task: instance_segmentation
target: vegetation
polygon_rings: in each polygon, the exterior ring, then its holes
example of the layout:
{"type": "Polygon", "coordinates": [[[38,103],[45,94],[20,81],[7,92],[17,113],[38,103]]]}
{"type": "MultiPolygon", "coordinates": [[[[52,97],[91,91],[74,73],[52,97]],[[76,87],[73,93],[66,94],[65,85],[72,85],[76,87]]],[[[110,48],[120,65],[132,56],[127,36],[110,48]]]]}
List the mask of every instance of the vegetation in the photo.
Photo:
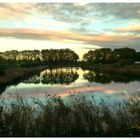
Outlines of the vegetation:
{"type": "Polygon", "coordinates": [[[29,60],[27,61],[32,60],[40,60],[40,51],[38,50],[26,50],[22,51],[13,50],[9,51],[6,51],[2,53],[1,51],[0,55],[2,60],[16,61],[19,60],[29,60]]]}
{"type": "Polygon", "coordinates": [[[51,63],[55,64],[56,63],[60,63],[62,64],[76,62],[79,58],[79,56],[73,51],[69,49],[49,49],[51,50],[46,49],[48,50],[43,50],[41,51],[41,55],[43,62],[48,63],[46,64],[51,64],[51,63]]]}
{"type": "Polygon", "coordinates": [[[13,68],[23,68],[27,67],[42,66],[46,65],[51,66],[57,65],[59,64],[63,65],[68,64],[66,65],[76,64],[77,60],[78,62],[79,57],[75,52],[69,49],[49,49],[51,50],[45,49],[47,50],[38,51],[40,50],[28,50],[20,51],[14,50],[2,52],[0,52],[0,75],[3,75],[5,72],[5,70],[13,68]]]}
{"type": "Polygon", "coordinates": [[[0,62],[0,76],[4,75],[5,73],[5,67],[4,63],[0,62]]]}
{"type": "Polygon", "coordinates": [[[140,52],[137,52],[136,55],[136,61],[140,61],[140,52]]]}
{"type": "MultiPolygon", "coordinates": [[[[46,49],[41,51],[37,50],[27,50],[21,51],[13,50],[4,52],[0,52],[0,62],[6,62],[7,64],[7,66],[13,66],[13,65],[17,67],[24,66],[22,67],[31,66],[35,66],[47,64],[47,65],[64,64],[74,64],[79,60],[79,56],[73,51],[69,49],[46,49]]],[[[88,63],[89,62],[95,64],[105,64],[120,63],[121,65],[128,64],[132,64],[136,61],[140,61],[140,52],[136,52],[134,49],[128,48],[123,48],[111,50],[110,48],[100,48],[102,49],[97,49],[94,51],[91,50],[84,54],[82,59],[88,63]]]]}
{"type": "MultiPolygon", "coordinates": [[[[0,136],[101,136],[140,136],[140,109],[139,92],[137,97],[132,97],[128,99],[128,97],[121,97],[120,101],[114,101],[113,104],[109,103],[109,104],[104,100],[97,101],[94,97],[90,97],[72,95],[67,97],[62,98],[54,96],[47,96],[45,102],[37,99],[33,99],[32,102],[18,97],[17,100],[0,98],[0,136]]],[[[27,83],[38,83],[65,84],[69,84],[75,81],[79,75],[73,71],[50,71],[43,74],[41,78],[39,74],[34,76],[33,75],[45,69],[47,64],[48,68],[53,67],[66,65],[70,66],[73,65],[77,65],[87,69],[93,69],[95,70],[84,74],[84,78],[92,82],[108,83],[112,81],[119,82],[124,82],[126,83],[133,80],[140,80],[139,76],[140,72],[139,65],[134,65],[134,61],[140,61],[140,52],[136,52],[134,49],[126,48],[112,50],[108,48],[105,48],[92,51],[91,50],[83,56],[84,61],[78,62],[79,56],[71,50],[67,49],[61,49],[57,50],[53,49],[49,50],[32,50],[19,51],[13,50],[0,53],[0,94],[5,90],[5,85],[13,83],[17,83],[21,80],[27,83]],[[31,76],[33,77],[26,79],[31,76]]],[[[108,99],[106,100],[110,101],[112,100],[108,99]]]]}
{"type": "Polygon", "coordinates": [[[112,56],[113,58],[112,54],[112,50],[108,48],[103,48],[101,49],[96,49],[95,51],[91,51],[91,49],[88,53],[84,54],[83,59],[89,62],[100,63],[108,63],[114,60],[111,59],[113,59],[112,56]]]}
{"type": "MultiPolygon", "coordinates": [[[[2,52],[0,52],[0,75],[3,75],[5,70],[5,69],[14,68],[30,67],[48,65],[48,66],[52,66],[61,65],[59,66],[66,65],[73,65],[80,66],[84,63],[81,61],[82,62],[77,61],[79,60],[79,56],[73,51],[69,49],[49,49],[51,50],[45,49],[47,50],[38,51],[40,50],[28,50],[20,51],[14,50],[2,52]]],[[[121,65],[122,66],[127,65],[131,65],[136,61],[140,61],[140,52],[136,52],[134,49],[126,48],[114,49],[113,51],[109,48],[103,48],[101,49],[96,49],[95,51],[91,51],[91,50],[83,55],[83,59],[86,63],[87,65],[104,64],[108,64],[117,63],[121,65]]]]}
{"type": "MultiPolygon", "coordinates": [[[[4,77],[0,79],[0,84],[5,84],[6,82],[10,83],[9,82],[13,81],[13,79],[17,79],[22,76],[25,76],[25,74],[23,74],[25,70],[25,68],[29,67],[31,68],[33,73],[34,73],[34,67],[45,66],[47,63],[47,66],[52,66],[58,64],[64,65],[65,64],[74,64],[78,59],[79,58],[77,54],[71,50],[69,49],[51,49],[49,50],[41,50],[43,51],[35,50],[27,50],[21,51],[13,50],[4,52],[0,52],[0,76],[4,76],[4,77]],[[12,72],[12,76],[11,74],[12,72]]],[[[26,71],[26,75],[28,75],[28,68],[26,71]]]]}
{"type": "Polygon", "coordinates": [[[51,50],[45,49],[47,50],[38,51],[40,50],[28,50],[20,51],[14,50],[3,52],[0,53],[0,60],[2,61],[6,61],[15,62],[13,61],[20,62],[36,62],[36,63],[41,61],[47,63],[53,63],[51,62],[57,63],[61,63],[76,62],[79,58],[79,56],[73,51],[69,49],[49,49],[51,50]]]}
{"type": "Polygon", "coordinates": [[[112,51],[111,49],[107,48],[104,48],[100,49],[96,49],[95,51],[91,51],[91,50],[87,53],[83,55],[83,59],[88,62],[98,64],[105,64],[118,63],[122,65],[128,65],[132,64],[136,61],[140,61],[139,52],[137,52],[133,49],[129,48],[125,48],[115,49],[112,51]]]}
{"type": "Polygon", "coordinates": [[[134,98],[126,99],[124,95],[124,101],[122,102],[117,101],[112,104],[108,104],[105,99],[98,102],[94,99],[94,96],[90,98],[84,96],[72,95],[63,99],[55,96],[46,96],[46,99],[44,103],[39,100],[35,99],[33,101],[33,105],[29,104],[26,100],[19,97],[9,105],[5,101],[1,99],[0,112],[0,136],[83,136],[110,137],[108,136],[115,137],[135,137],[140,136],[140,103],[138,98],[134,98]]]}
{"type": "MultiPolygon", "coordinates": [[[[19,79],[29,76],[29,73],[33,73],[37,70],[34,70],[35,66],[38,69],[37,67],[43,66],[47,66],[49,68],[53,68],[67,66],[74,67],[72,66],[81,67],[84,69],[89,69],[93,70],[100,71],[103,73],[108,73],[102,75],[106,76],[105,75],[109,77],[110,72],[119,73],[126,73],[126,78],[128,75],[127,73],[131,74],[132,72],[131,77],[135,77],[139,76],[138,73],[140,73],[140,68],[138,67],[136,68],[134,64],[133,65],[134,61],[140,61],[140,52],[136,52],[134,49],[126,48],[116,49],[112,50],[108,48],[103,48],[101,49],[96,49],[95,51],[91,51],[91,50],[87,53],[83,55],[83,57],[84,61],[79,61],[79,56],[73,51],[69,49],[52,49],[48,50],[48,49],[40,51],[38,50],[27,50],[21,51],[13,50],[4,52],[0,52],[0,85],[3,86],[3,84],[8,84],[19,79]],[[29,67],[31,71],[27,72],[29,67]],[[128,65],[131,67],[126,67],[128,65]]],[[[79,77],[76,73],[48,73],[46,76],[45,74],[42,80],[42,83],[55,83],[64,84],[68,84],[74,81],[79,77]],[[51,80],[52,77],[56,77],[52,79],[51,80]]],[[[100,78],[105,78],[108,82],[113,79],[111,78],[110,80],[104,77],[98,76],[96,76],[96,80],[100,78]]],[[[37,80],[33,82],[39,83],[39,79],[36,79],[37,80]]],[[[24,82],[29,82],[28,80],[24,82]]],[[[86,75],[85,78],[87,78],[86,75]]]]}
{"type": "Polygon", "coordinates": [[[23,69],[19,68],[13,68],[5,70],[5,74],[3,75],[1,75],[0,80],[0,85],[2,89],[2,86],[9,85],[9,84],[18,83],[18,82],[23,80],[29,77],[30,76],[34,75],[34,74],[38,73],[43,70],[46,69],[46,66],[40,66],[42,67],[30,68],[21,68],[23,69]]]}

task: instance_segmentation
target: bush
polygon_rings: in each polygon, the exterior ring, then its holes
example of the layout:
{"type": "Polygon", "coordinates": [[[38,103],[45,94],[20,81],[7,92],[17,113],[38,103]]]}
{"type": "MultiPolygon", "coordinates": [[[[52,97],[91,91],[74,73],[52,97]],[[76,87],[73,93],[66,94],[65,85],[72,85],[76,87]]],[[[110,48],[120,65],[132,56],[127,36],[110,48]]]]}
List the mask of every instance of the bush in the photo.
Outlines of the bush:
{"type": "Polygon", "coordinates": [[[4,64],[5,63],[0,62],[0,76],[4,75],[5,73],[6,68],[4,64]]]}
{"type": "Polygon", "coordinates": [[[126,65],[130,65],[134,64],[134,60],[132,59],[121,59],[120,61],[119,59],[119,64],[122,66],[126,65]]]}

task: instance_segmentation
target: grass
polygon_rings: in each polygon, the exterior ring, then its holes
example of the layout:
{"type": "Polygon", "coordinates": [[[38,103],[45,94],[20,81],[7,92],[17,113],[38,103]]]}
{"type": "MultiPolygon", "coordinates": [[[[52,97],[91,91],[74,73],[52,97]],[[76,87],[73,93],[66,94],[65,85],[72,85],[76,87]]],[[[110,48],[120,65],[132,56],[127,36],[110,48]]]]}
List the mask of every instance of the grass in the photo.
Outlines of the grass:
{"type": "Polygon", "coordinates": [[[0,69],[1,67],[0,74],[0,86],[3,86],[8,85],[12,83],[16,83],[18,81],[22,81],[28,77],[29,77],[35,74],[36,73],[38,73],[46,68],[51,68],[68,67],[73,67],[77,66],[82,68],[82,69],[98,71],[98,72],[102,72],[110,74],[110,73],[117,74],[115,73],[129,75],[133,77],[134,76],[140,76],[140,65],[138,64],[131,65],[125,66],[123,66],[123,67],[118,64],[103,64],[105,65],[99,64],[94,65],[84,62],[76,62],[72,64],[59,64],[53,65],[55,64],[44,66],[34,66],[30,65],[33,63],[29,62],[23,63],[26,66],[18,66],[18,62],[16,65],[16,62],[6,62],[6,66],[2,66],[5,64],[1,64],[0,69]],[[27,64],[27,67],[26,65],[27,64]]]}
{"type": "Polygon", "coordinates": [[[100,72],[111,74],[121,74],[133,76],[140,76],[140,65],[138,64],[128,65],[122,66],[119,64],[98,64],[94,65],[86,63],[84,64],[86,65],[81,65],[81,68],[84,70],[91,70],[95,71],[100,72]]]}
{"type": "Polygon", "coordinates": [[[32,105],[25,100],[19,97],[9,105],[5,105],[5,100],[1,99],[0,112],[0,136],[31,136],[35,137],[42,136],[82,136],[103,137],[136,137],[140,136],[140,102],[138,98],[134,98],[126,99],[122,102],[114,102],[114,104],[107,104],[105,100],[100,100],[98,103],[93,96],[91,99],[81,95],[71,95],[62,99],[61,97],[47,95],[44,104],[40,100],[34,99],[32,105]]]}
{"type": "Polygon", "coordinates": [[[0,62],[0,86],[3,86],[8,85],[12,83],[16,83],[18,81],[22,81],[27,78],[33,75],[38,73],[47,68],[53,69],[52,68],[69,67],[73,67],[79,64],[75,62],[76,63],[70,64],[55,64],[45,65],[40,62],[38,65],[38,63],[33,65],[33,62],[28,61],[26,62],[0,62]]]}
{"type": "Polygon", "coordinates": [[[46,69],[46,66],[40,66],[38,67],[21,68],[12,68],[5,70],[5,74],[1,76],[0,77],[0,85],[5,85],[13,83],[17,81],[20,82],[18,81],[22,80],[43,70],[46,69]]]}

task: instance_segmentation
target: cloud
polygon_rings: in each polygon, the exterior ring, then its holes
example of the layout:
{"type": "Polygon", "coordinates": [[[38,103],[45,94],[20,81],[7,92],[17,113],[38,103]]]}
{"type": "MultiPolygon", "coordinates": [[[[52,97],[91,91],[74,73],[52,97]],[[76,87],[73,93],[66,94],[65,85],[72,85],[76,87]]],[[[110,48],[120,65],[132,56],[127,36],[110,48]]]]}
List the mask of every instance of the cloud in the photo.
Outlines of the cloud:
{"type": "Polygon", "coordinates": [[[114,31],[120,32],[124,32],[135,33],[140,33],[140,24],[136,25],[132,25],[127,27],[120,28],[118,28],[114,31]]]}
{"type": "Polygon", "coordinates": [[[30,15],[31,13],[32,8],[33,10],[34,4],[24,3],[25,4],[21,3],[0,3],[0,20],[9,20],[22,19],[30,15]]]}
{"type": "Polygon", "coordinates": [[[139,32],[140,34],[140,27],[138,22],[140,18],[140,4],[130,3],[93,3],[85,4],[81,5],[73,3],[41,3],[0,3],[0,37],[6,37],[22,39],[35,40],[47,40],[65,42],[69,42],[67,40],[75,41],[79,41],[79,44],[83,44],[106,47],[132,47],[139,48],[140,40],[139,42],[140,37],[139,32]],[[134,25],[129,24],[134,22],[134,25]]]}
{"type": "Polygon", "coordinates": [[[5,18],[7,17],[3,15],[6,15],[10,17],[12,17],[12,16],[24,18],[24,17],[26,14],[26,16],[31,14],[31,15],[35,13],[45,15],[50,15],[56,19],[57,20],[59,20],[72,23],[73,24],[80,22],[82,24],[88,24],[93,20],[99,20],[101,16],[102,17],[106,17],[112,16],[117,18],[126,19],[139,19],[140,17],[140,4],[138,3],[91,3],[83,5],[79,5],[75,3],[1,3],[0,6],[0,13],[1,17],[5,18]],[[24,15],[24,16],[20,16],[23,15],[24,15]]]}
{"type": "Polygon", "coordinates": [[[99,11],[101,16],[111,16],[125,20],[126,19],[139,19],[140,17],[140,4],[138,3],[103,3],[101,4],[96,4],[96,10],[98,10],[99,11]]]}
{"type": "Polygon", "coordinates": [[[133,47],[139,49],[140,39],[140,35],[136,34],[115,34],[81,34],[74,32],[59,31],[43,30],[36,29],[20,28],[10,29],[6,28],[8,29],[0,29],[0,37],[7,37],[20,39],[25,40],[23,39],[32,40],[36,40],[60,42],[70,44],[74,43],[73,42],[82,47],[82,45],[88,45],[86,46],[82,49],[86,49],[86,48],[91,49],[103,47],[115,48],[124,47],[133,47]],[[88,46],[90,45],[90,48],[88,46]],[[93,48],[92,46],[93,44],[93,48]]]}
{"type": "Polygon", "coordinates": [[[135,49],[138,51],[140,51],[140,44],[139,46],[140,42],[140,38],[129,39],[127,40],[123,40],[123,37],[122,40],[119,40],[115,39],[117,40],[107,41],[109,42],[105,41],[107,42],[93,41],[86,41],[85,44],[87,44],[99,46],[103,48],[109,48],[113,49],[118,48],[122,48],[127,47],[135,49]]]}
{"type": "MultiPolygon", "coordinates": [[[[32,22],[30,19],[35,19],[39,21],[41,19],[38,19],[39,16],[50,17],[53,19],[57,22],[63,22],[68,24],[71,26],[69,27],[72,31],[83,32],[95,32],[96,28],[98,28],[98,26],[93,26],[92,28],[88,28],[89,25],[95,23],[99,24],[104,22],[106,23],[110,23],[115,20],[120,20],[118,21],[125,20],[138,20],[140,17],[140,4],[130,3],[91,3],[83,5],[79,5],[75,3],[1,3],[0,6],[0,21],[8,20],[21,21],[29,18],[30,21],[31,22],[32,22]]],[[[44,22],[48,19],[43,18],[44,22]]],[[[36,24],[38,23],[37,21],[36,24]]]]}
{"type": "Polygon", "coordinates": [[[36,4],[35,8],[43,14],[50,14],[54,17],[59,20],[62,20],[68,22],[74,23],[81,22],[87,24],[89,24],[89,19],[90,21],[93,19],[100,19],[100,17],[104,17],[106,18],[110,16],[115,18],[126,19],[139,19],[140,17],[140,4],[138,3],[91,3],[81,6],[80,6],[77,4],[72,3],[68,4],[63,3],[57,4],[51,4],[39,3],[41,4],[36,4]],[[81,18],[82,20],[82,21],[80,20],[81,18]]]}
{"type": "Polygon", "coordinates": [[[60,31],[56,32],[58,31],[41,30],[37,29],[19,28],[13,28],[15,29],[11,28],[11,29],[9,28],[5,29],[1,28],[0,31],[0,36],[3,37],[11,37],[23,39],[41,40],[48,40],[46,39],[50,40],[52,39],[54,40],[66,38],[65,34],[66,36],[67,34],[67,38],[69,37],[69,33],[64,33],[60,31]]]}
{"type": "Polygon", "coordinates": [[[98,48],[102,48],[99,46],[95,46],[97,47],[94,46],[92,47],[82,47],[82,49],[93,50],[94,50],[98,48]]]}
{"type": "Polygon", "coordinates": [[[45,15],[51,15],[55,20],[63,22],[67,22],[66,23],[71,25],[70,29],[72,30],[70,31],[76,31],[80,33],[87,33],[96,32],[97,29],[98,31],[99,25],[100,23],[104,23],[106,25],[102,25],[102,28],[106,28],[105,26],[110,24],[110,26],[107,26],[107,29],[110,30],[111,26],[110,22],[111,23],[116,24],[124,24],[125,21],[127,24],[134,20],[139,20],[140,16],[140,4],[136,3],[91,3],[84,5],[79,5],[75,3],[66,4],[64,3],[54,4],[50,4],[40,3],[35,6],[36,11],[39,11],[40,14],[45,15]],[[92,28],[88,26],[93,25],[92,28]]]}
{"type": "Polygon", "coordinates": [[[1,28],[0,31],[0,36],[3,37],[12,37],[26,39],[26,38],[31,39],[43,40],[50,39],[55,40],[59,39],[58,40],[70,39],[74,40],[87,41],[93,41],[106,42],[115,41],[115,40],[119,41],[123,39],[123,40],[127,40],[139,38],[140,36],[140,35],[121,34],[81,34],[73,32],[61,31],[48,30],[38,29],[19,28],[14,28],[8,29],[10,28],[5,29],[1,28]]]}

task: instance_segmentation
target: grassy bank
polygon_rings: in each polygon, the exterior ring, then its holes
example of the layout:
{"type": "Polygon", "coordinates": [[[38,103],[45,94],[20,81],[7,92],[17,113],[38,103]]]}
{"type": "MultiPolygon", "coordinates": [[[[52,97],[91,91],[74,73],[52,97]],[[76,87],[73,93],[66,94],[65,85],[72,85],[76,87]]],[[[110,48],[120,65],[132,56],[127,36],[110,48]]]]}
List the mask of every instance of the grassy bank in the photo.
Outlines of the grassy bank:
{"type": "Polygon", "coordinates": [[[122,66],[119,64],[95,64],[93,65],[89,63],[84,62],[86,63],[82,63],[79,65],[83,68],[82,69],[94,70],[97,71],[115,73],[128,73],[139,74],[140,76],[140,64],[126,65],[122,66]]]}
{"type": "Polygon", "coordinates": [[[4,106],[4,102],[5,101],[1,102],[0,111],[0,136],[59,136],[78,136],[109,137],[135,137],[140,136],[140,101],[136,98],[132,98],[127,101],[121,102],[117,102],[113,104],[107,104],[103,99],[98,104],[94,99],[94,97],[90,100],[83,96],[73,95],[63,100],[62,98],[58,97],[46,96],[46,103],[42,103],[38,100],[34,100],[35,105],[32,106],[25,102],[23,102],[23,99],[19,98],[9,106],[4,106]]]}
{"type": "MultiPolygon", "coordinates": [[[[29,66],[24,67],[26,66],[24,66],[20,67],[22,66],[17,66],[18,64],[15,65],[14,63],[14,65],[10,63],[11,65],[10,67],[10,65],[5,68],[4,69],[2,73],[1,71],[0,78],[0,85],[2,86],[14,83],[19,82],[29,77],[30,76],[32,76],[37,73],[41,72],[41,71],[46,69],[47,68],[51,69],[56,68],[72,67],[76,67],[79,66],[78,63],[70,64],[51,64],[39,66],[32,66],[29,64],[29,66]]],[[[24,64],[28,65],[27,63],[25,63],[23,64],[26,65],[24,64]]]]}
{"type": "Polygon", "coordinates": [[[140,76],[140,65],[127,65],[122,67],[121,65],[117,64],[108,64],[110,65],[104,64],[92,65],[86,62],[74,62],[76,63],[62,64],[57,63],[55,64],[49,64],[46,66],[33,66],[29,63],[22,63],[25,65],[25,64],[30,66],[20,66],[13,64],[9,63],[7,65],[3,72],[1,72],[0,79],[0,85],[5,85],[10,84],[17,81],[28,78],[28,77],[33,75],[45,69],[45,68],[49,68],[51,69],[55,68],[72,67],[81,67],[83,69],[96,71],[101,72],[114,74],[119,73],[123,74],[128,75],[128,74],[132,76],[140,76]],[[12,65],[10,66],[9,64],[10,64],[12,65]]]}
{"type": "Polygon", "coordinates": [[[0,77],[0,85],[5,85],[13,83],[17,81],[23,80],[29,77],[30,76],[31,76],[45,69],[47,67],[45,66],[40,66],[38,67],[21,68],[10,68],[6,70],[5,69],[5,74],[1,76],[0,77]]]}

